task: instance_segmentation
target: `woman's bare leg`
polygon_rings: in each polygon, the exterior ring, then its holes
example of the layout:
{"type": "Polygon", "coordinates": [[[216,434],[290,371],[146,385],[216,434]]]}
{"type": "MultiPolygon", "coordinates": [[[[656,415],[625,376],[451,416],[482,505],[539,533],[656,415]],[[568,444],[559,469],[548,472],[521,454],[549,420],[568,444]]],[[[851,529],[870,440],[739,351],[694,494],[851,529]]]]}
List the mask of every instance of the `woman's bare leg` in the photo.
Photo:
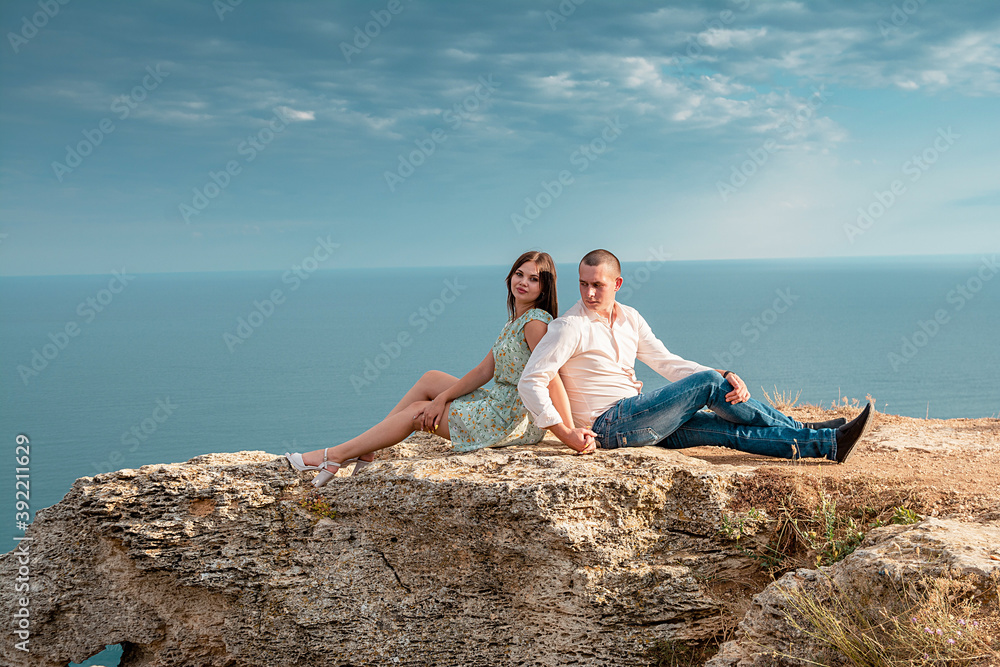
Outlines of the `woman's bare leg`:
{"type": "MultiPolygon", "coordinates": [[[[386,419],[396,414],[417,401],[429,401],[456,382],[458,378],[440,371],[432,370],[425,373],[402,398],[388,414],[386,419]]],[[[371,452],[360,456],[364,461],[372,461],[375,453],[371,452]]],[[[403,436],[397,443],[407,436],[403,436]]],[[[346,458],[353,458],[353,455],[346,458]]]]}
{"type": "MultiPolygon", "coordinates": [[[[429,401],[416,401],[390,415],[383,420],[360,435],[337,446],[328,448],[327,460],[341,464],[345,460],[373,453],[378,450],[397,444],[419,428],[419,423],[413,419],[429,401]]],[[[302,454],[303,462],[308,465],[319,465],[323,462],[324,449],[320,449],[302,454]]],[[[439,425],[435,433],[446,439],[450,436],[447,421],[439,425]]]]}
{"type": "Polygon", "coordinates": [[[389,412],[388,416],[393,415],[417,401],[430,401],[457,381],[457,378],[441,371],[432,370],[425,373],[402,398],[393,409],[389,412]]]}

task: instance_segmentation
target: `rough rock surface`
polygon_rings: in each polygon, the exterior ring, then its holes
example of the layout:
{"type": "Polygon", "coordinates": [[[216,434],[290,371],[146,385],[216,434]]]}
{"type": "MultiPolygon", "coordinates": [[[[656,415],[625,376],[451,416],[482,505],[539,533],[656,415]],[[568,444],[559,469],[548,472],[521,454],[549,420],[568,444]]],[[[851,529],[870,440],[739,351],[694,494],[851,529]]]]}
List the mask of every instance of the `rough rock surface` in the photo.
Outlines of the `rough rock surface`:
{"type": "MultiPolygon", "coordinates": [[[[299,503],[312,497],[311,474],[295,474],[283,459],[261,452],[205,455],[183,464],[155,465],[79,479],[61,503],[40,512],[31,528],[31,654],[15,651],[13,635],[0,644],[0,664],[52,667],[81,661],[112,643],[124,644],[123,667],[166,665],[645,665],[647,648],[660,640],[727,637],[741,618],[741,629],[710,664],[717,667],[780,664],[759,649],[795,651],[778,590],[828,591],[831,579],[877,596],[888,572],[912,579],[945,568],[970,581],[995,575],[1000,564],[996,471],[1000,461],[1000,420],[920,420],[878,413],[869,441],[847,464],[769,459],[717,448],[612,450],[575,458],[558,442],[456,455],[444,440],[422,434],[379,454],[379,461],[354,478],[341,475],[320,493],[311,511],[299,503]],[[931,518],[915,527],[872,530],[857,553],[824,571],[798,570],[772,584],[757,559],[722,535],[733,518],[759,510],[745,545],[765,544],[789,502],[813,502],[824,492],[842,508],[903,505],[931,518]]],[[[835,412],[804,405],[786,410],[802,421],[854,416],[856,409],[840,405],[835,412]]],[[[18,574],[18,556],[13,552],[0,557],[0,580],[10,582],[18,574]]],[[[0,603],[10,610],[19,596],[12,586],[0,586],[0,603]]],[[[790,562],[811,563],[798,552],[790,562]]]]}
{"type": "MultiPolygon", "coordinates": [[[[871,531],[860,548],[842,561],[820,570],[802,569],[786,574],[755,597],[751,608],[740,624],[738,639],[725,644],[706,667],[765,667],[808,664],[824,653],[824,646],[798,629],[789,619],[798,618],[800,627],[809,627],[788,601],[791,594],[802,592],[817,600],[829,600],[833,590],[853,599],[863,599],[865,606],[891,604],[903,588],[936,580],[958,581],[995,604],[1000,582],[1000,523],[980,524],[930,518],[915,525],[886,527],[871,531]]],[[[995,660],[984,664],[996,665],[995,660]]]]}
{"type": "MultiPolygon", "coordinates": [[[[31,528],[31,661],[5,641],[0,649],[0,663],[53,667],[81,661],[112,643],[124,644],[124,666],[351,665],[643,665],[649,644],[667,638],[706,638],[720,630],[723,589],[709,582],[740,580],[753,565],[718,538],[719,522],[735,480],[747,472],[733,466],[707,464],[679,453],[647,448],[606,452],[594,457],[572,457],[567,450],[508,449],[426,458],[397,458],[378,461],[356,477],[337,477],[317,497],[336,513],[331,519],[299,506],[311,491],[311,474],[294,473],[283,458],[261,452],[204,455],[182,464],[156,465],[81,478],[59,504],[40,512],[31,528]]],[[[9,582],[18,568],[12,553],[0,560],[0,577],[9,582]]],[[[13,607],[12,586],[0,590],[3,608],[13,607]]]]}

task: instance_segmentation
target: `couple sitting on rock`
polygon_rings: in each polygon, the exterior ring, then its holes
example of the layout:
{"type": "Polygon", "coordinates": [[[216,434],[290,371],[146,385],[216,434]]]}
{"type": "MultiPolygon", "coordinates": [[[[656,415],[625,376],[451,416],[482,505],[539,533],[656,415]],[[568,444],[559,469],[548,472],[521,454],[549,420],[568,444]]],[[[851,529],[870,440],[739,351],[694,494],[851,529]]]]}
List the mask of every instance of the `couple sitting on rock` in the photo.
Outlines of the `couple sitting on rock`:
{"type": "Polygon", "coordinates": [[[871,403],[849,424],[844,419],[803,424],[751,398],[743,381],[733,371],[709,368],[670,353],[635,309],[616,302],[615,297],[623,282],[619,260],[607,250],[593,250],[579,264],[580,301],[558,318],[555,265],[548,253],[526,252],[515,261],[506,279],[509,318],[492,349],[480,363],[460,379],[439,371],[427,371],[381,422],[360,435],[334,447],[285,455],[296,470],[319,470],[313,485],[324,486],[347,462],[356,462],[355,473],[372,460],[375,451],[398,443],[419,429],[450,439],[456,451],[540,442],[546,429],[579,454],[589,454],[597,449],[653,445],[674,449],[706,445],[723,446],[760,455],[785,458],[826,458],[842,464],[865,432],[873,416],[871,403]],[[634,368],[637,357],[671,383],[644,394],[634,368]],[[485,391],[482,387],[492,378],[495,387],[485,391]]]}

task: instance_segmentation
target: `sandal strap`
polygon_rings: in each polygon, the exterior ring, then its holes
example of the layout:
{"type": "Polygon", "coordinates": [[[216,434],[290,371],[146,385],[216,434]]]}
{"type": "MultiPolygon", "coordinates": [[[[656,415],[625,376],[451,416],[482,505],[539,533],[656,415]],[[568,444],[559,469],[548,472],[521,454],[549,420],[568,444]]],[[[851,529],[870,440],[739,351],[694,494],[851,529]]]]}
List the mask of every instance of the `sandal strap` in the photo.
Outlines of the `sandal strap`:
{"type": "Polygon", "coordinates": [[[324,458],[320,469],[326,470],[328,465],[336,466],[335,470],[329,471],[335,473],[341,468],[343,464],[331,461],[328,460],[328,447],[324,449],[324,458]]]}

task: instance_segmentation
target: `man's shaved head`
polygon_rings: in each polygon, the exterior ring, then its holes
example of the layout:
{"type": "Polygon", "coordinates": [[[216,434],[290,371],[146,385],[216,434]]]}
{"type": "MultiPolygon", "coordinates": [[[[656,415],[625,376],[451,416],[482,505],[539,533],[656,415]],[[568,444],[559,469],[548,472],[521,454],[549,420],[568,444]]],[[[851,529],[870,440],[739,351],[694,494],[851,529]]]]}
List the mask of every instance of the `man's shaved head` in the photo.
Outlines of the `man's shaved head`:
{"type": "Polygon", "coordinates": [[[602,249],[596,249],[586,254],[581,261],[581,265],[585,265],[595,267],[604,265],[613,273],[615,278],[621,277],[621,266],[617,257],[609,251],[602,249]]]}

